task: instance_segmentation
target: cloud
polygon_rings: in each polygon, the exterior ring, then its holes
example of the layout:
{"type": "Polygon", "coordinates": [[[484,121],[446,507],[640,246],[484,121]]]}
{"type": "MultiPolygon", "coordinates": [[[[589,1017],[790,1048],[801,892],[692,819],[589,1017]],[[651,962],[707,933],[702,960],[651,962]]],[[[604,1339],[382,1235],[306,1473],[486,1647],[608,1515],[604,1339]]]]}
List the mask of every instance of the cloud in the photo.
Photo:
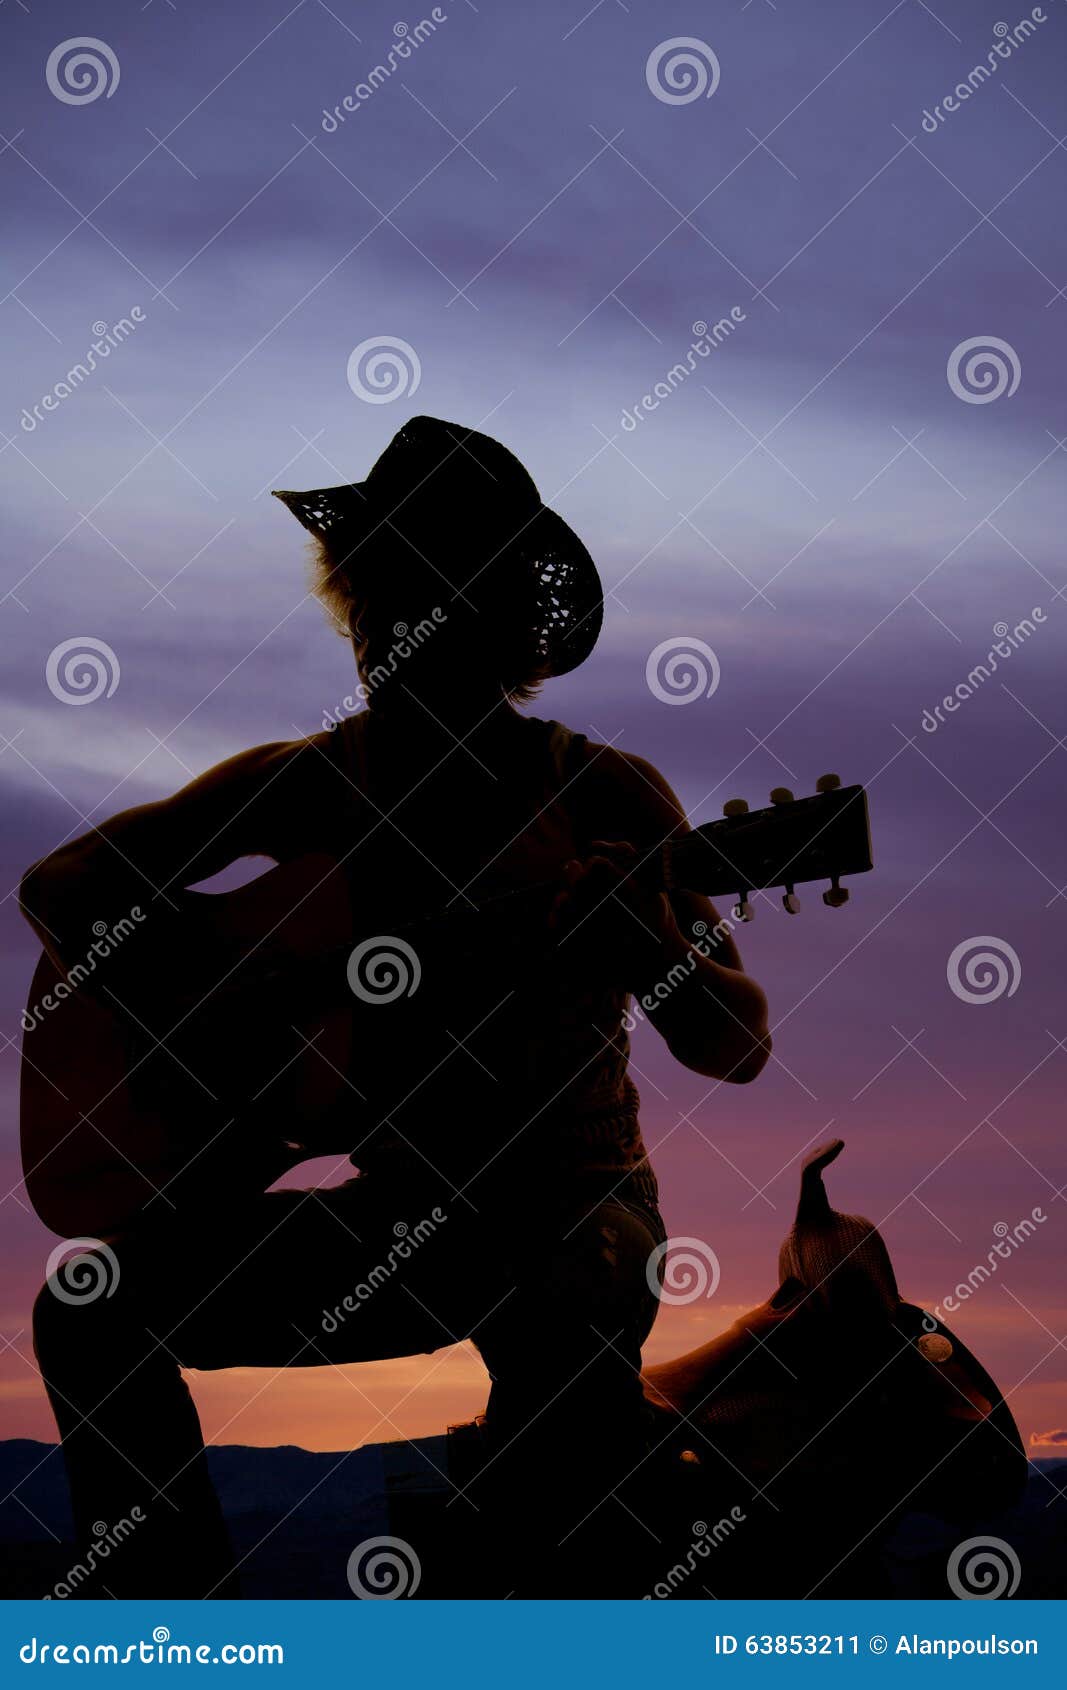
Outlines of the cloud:
{"type": "Polygon", "coordinates": [[[1051,1445],[1067,1445],[1067,1428],[1057,1428],[1043,1433],[1030,1433],[1030,1446],[1051,1445]]]}

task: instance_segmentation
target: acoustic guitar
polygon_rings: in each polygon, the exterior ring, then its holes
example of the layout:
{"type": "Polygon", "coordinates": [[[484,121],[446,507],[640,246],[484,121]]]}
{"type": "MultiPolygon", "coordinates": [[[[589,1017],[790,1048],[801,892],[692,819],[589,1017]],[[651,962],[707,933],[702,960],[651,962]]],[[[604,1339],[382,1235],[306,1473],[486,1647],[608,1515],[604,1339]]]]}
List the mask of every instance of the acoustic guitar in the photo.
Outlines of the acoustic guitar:
{"type": "MultiPolygon", "coordinates": [[[[499,974],[508,945],[528,962],[531,948],[554,944],[546,912],[559,887],[545,883],[385,932],[356,934],[346,872],[328,857],[308,856],[276,868],[226,894],[185,894],[185,907],[200,939],[183,944],[172,991],[155,948],[150,992],[119,952],[91,968],[59,970],[46,954],[36,966],[27,1005],[21,1071],[21,1143],[27,1195],[46,1226],[66,1237],[107,1239],[142,1218],[202,1205],[203,1195],[263,1191],[298,1161],[332,1150],[345,1155],[357,1138],[361,1065],[391,1052],[400,1074],[410,1070],[411,1029],[432,1003],[446,1001],[456,970],[486,960],[499,974]]],[[[796,885],[827,878],[824,902],[837,908],[849,898],[839,880],[872,868],[868,810],[864,789],[825,775],[806,799],[776,788],[769,807],[751,812],[743,800],[731,800],[721,818],[662,846],[637,871],[651,886],[735,897],[734,920],[752,919],[752,892],[782,887],[787,911],[797,913],[796,885]]],[[[136,958],[137,936],[122,941],[136,958]]]]}

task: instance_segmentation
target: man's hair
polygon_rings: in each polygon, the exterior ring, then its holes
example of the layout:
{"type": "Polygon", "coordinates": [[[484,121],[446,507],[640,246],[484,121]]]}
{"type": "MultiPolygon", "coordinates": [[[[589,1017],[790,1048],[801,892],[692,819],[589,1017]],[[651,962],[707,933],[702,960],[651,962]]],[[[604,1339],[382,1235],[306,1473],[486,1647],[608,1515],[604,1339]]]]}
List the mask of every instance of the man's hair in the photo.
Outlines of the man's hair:
{"type": "MultiPolygon", "coordinates": [[[[504,554],[499,556],[465,588],[449,587],[447,572],[441,572],[441,594],[450,598],[440,637],[447,640],[448,620],[465,621],[468,628],[476,626],[487,672],[491,672],[508,698],[517,703],[529,702],[538,694],[547,672],[532,605],[523,603],[523,594],[507,590],[504,578],[508,573],[504,554]]],[[[332,537],[313,535],[310,544],[311,588],[335,630],[345,638],[351,638],[354,609],[374,592],[373,586],[356,591],[347,562],[350,552],[342,533],[332,537]]],[[[430,575],[422,559],[417,559],[420,579],[430,575]]],[[[386,541],[374,565],[391,549],[391,541],[386,541]]],[[[397,550],[402,555],[406,544],[401,540],[397,550]]],[[[361,574],[367,554],[362,548],[361,574]]],[[[425,615],[434,608],[427,602],[425,615]]],[[[398,555],[398,567],[405,561],[398,555]]]]}

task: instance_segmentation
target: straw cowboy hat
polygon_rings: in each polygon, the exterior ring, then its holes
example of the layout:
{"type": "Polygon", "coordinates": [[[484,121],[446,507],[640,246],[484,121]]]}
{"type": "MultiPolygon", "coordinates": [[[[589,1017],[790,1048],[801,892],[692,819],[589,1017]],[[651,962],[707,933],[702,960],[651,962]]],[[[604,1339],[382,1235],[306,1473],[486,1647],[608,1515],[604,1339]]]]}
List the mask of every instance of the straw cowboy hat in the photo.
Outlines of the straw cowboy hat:
{"type": "Polygon", "coordinates": [[[564,675],[584,661],[594,646],[602,623],[603,599],[600,578],[588,551],[566,521],[544,504],[530,475],[509,449],[487,435],[433,417],[418,416],[400,428],[363,481],[300,492],[279,490],[274,493],[309,531],[342,555],[345,572],[355,580],[388,548],[394,560],[398,545],[446,581],[460,598],[505,603],[519,613],[532,633],[543,675],[564,675]]]}

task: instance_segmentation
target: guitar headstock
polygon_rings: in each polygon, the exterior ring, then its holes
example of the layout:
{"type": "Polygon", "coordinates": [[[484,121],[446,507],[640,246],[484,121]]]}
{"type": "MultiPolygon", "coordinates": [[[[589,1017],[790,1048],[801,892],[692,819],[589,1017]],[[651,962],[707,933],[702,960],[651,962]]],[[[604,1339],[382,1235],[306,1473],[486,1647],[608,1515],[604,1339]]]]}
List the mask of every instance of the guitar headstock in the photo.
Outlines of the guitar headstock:
{"type": "Polygon", "coordinates": [[[872,870],[869,816],[866,793],[861,785],[842,787],[838,775],[827,774],[817,781],[815,794],[798,799],[787,788],[774,788],[769,806],[751,811],[743,798],[726,802],[722,819],[700,826],[672,849],[671,877],[674,883],[711,896],[736,895],[736,918],[752,920],[751,891],[782,887],[785,910],[794,915],[801,908],[794,887],[810,881],[830,880],[822,899],[830,908],[840,907],[849,900],[849,892],[839,884],[842,877],[872,870]]]}

